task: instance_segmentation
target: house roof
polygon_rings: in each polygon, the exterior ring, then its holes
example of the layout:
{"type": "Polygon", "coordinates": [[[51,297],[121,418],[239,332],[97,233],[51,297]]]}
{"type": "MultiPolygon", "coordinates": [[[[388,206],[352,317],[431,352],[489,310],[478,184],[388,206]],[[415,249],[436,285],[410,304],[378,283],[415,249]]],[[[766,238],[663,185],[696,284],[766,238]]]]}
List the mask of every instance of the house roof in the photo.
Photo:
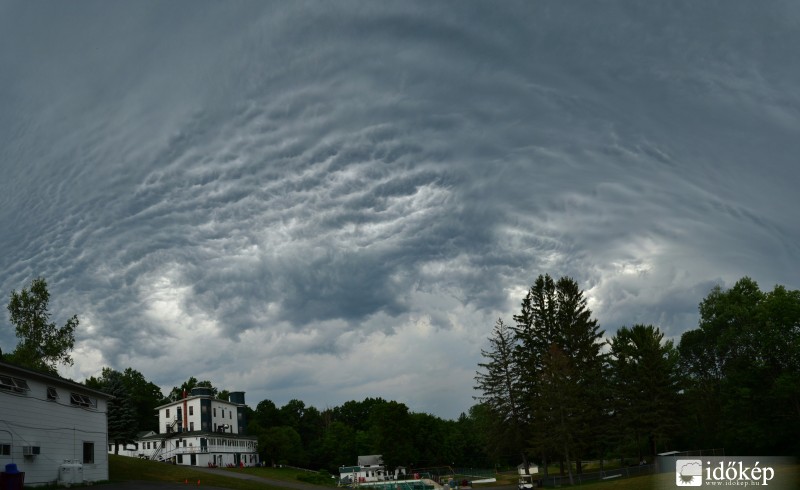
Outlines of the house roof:
{"type": "Polygon", "coordinates": [[[114,397],[104,392],[90,388],[80,383],[57,376],[29,369],[10,363],[4,361],[0,361],[0,371],[9,374],[29,379],[35,379],[42,382],[49,383],[56,383],[84,393],[88,393],[99,398],[110,399],[114,397]]]}

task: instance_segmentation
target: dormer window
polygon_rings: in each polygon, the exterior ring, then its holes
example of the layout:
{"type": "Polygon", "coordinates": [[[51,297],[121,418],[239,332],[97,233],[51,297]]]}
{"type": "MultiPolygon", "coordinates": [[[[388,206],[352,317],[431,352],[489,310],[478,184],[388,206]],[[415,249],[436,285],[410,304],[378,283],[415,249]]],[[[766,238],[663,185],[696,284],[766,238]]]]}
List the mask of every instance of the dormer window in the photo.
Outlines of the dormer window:
{"type": "Polygon", "coordinates": [[[89,397],[81,394],[75,393],[71,393],[70,402],[73,405],[82,407],[87,408],[92,407],[96,407],[96,401],[89,397]]]}
{"type": "Polygon", "coordinates": [[[47,387],[47,400],[54,401],[58,399],[58,394],[56,388],[52,387],[47,387]]]}
{"type": "Polygon", "coordinates": [[[26,392],[30,390],[26,380],[9,376],[4,375],[0,375],[0,390],[4,390],[9,391],[16,393],[22,393],[26,392]]]}

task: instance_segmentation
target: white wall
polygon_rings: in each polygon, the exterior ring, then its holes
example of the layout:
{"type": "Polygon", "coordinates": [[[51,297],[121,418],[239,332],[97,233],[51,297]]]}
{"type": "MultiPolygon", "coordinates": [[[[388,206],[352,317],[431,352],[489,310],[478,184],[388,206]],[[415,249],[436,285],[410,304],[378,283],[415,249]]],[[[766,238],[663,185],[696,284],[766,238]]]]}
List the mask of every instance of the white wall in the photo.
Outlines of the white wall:
{"type": "MultiPolygon", "coordinates": [[[[237,413],[237,405],[229,402],[211,398],[211,420],[210,431],[214,432],[214,426],[218,427],[226,424],[230,426],[226,432],[235,434],[239,432],[237,413]]],[[[186,400],[186,409],[187,415],[186,419],[187,425],[183,430],[190,431],[193,423],[195,432],[202,430],[201,425],[201,397],[188,397],[186,400]]],[[[177,415],[178,407],[184,412],[184,400],[179,400],[167,405],[165,405],[159,408],[158,418],[159,418],[158,432],[162,434],[166,432],[166,425],[172,423],[177,415]],[[169,418],[166,414],[169,409],[169,418]]]]}
{"type": "Polygon", "coordinates": [[[39,378],[23,373],[4,370],[4,366],[0,365],[0,373],[27,381],[29,391],[21,393],[0,389],[0,444],[12,444],[11,455],[0,455],[0,470],[5,470],[5,465],[14,462],[21,472],[25,472],[25,485],[40,485],[57,481],[60,466],[66,460],[83,462],[84,441],[93,444],[93,462],[83,463],[83,473],[85,481],[97,481],[108,480],[106,399],[90,391],[82,391],[78,385],[62,384],[57,379],[39,378]],[[96,401],[96,407],[83,408],[71,404],[71,393],[80,393],[96,401]],[[23,446],[40,446],[40,454],[32,457],[23,456],[23,446]],[[57,396],[56,400],[48,400],[47,386],[55,388],[57,396]]]}

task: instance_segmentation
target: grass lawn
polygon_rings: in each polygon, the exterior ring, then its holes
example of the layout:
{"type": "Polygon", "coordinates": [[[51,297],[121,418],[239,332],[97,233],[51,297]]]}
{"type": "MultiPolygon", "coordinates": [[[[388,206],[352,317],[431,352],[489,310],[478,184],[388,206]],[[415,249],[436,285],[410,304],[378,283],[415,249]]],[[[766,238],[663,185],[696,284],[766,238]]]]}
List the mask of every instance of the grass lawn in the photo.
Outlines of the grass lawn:
{"type": "MultiPolygon", "coordinates": [[[[576,484],[575,487],[586,488],[593,490],[646,490],[651,489],[656,490],[677,488],[675,484],[675,474],[671,472],[666,473],[650,474],[646,475],[612,479],[604,481],[597,481],[580,484],[576,484]]],[[[789,487],[785,486],[777,487],[782,489],[787,488],[800,488],[800,464],[788,466],[781,466],[775,467],[776,473],[780,475],[784,482],[789,479],[789,487]]],[[[501,485],[508,482],[500,483],[500,478],[498,474],[498,484],[488,484],[487,486],[501,485]]],[[[561,487],[570,487],[566,484],[561,487]]]]}
{"type": "MultiPolygon", "coordinates": [[[[110,482],[137,481],[160,481],[177,483],[201,481],[203,485],[243,490],[274,489],[283,488],[278,485],[272,486],[259,482],[236,479],[225,474],[229,472],[245,473],[276,480],[298,482],[297,476],[304,472],[287,468],[220,468],[213,474],[198,471],[191,466],[180,466],[121,456],[109,455],[110,482]]],[[[587,487],[593,490],[640,490],[673,488],[675,475],[671,473],[663,473],[586,483],[575,486],[587,487]]],[[[796,481],[800,481],[800,463],[785,467],[776,467],[776,472],[780,472],[781,476],[792,478],[796,481]]],[[[516,485],[516,474],[510,472],[497,474],[497,482],[478,486],[487,486],[516,485]]]]}
{"type": "Polygon", "coordinates": [[[190,466],[181,466],[122,456],[109,455],[109,466],[110,482],[137,481],[160,481],[178,483],[186,481],[196,483],[199,479],[204,485],[243,490],[270,489],[277,489],[283,487],[267,485],[262,482],[248,481],[230,477],[225,473],[232,472],[244,472],[271,479],[286,481],[299,481],[296,477],[300,472],[294,469],[266,468],[252,468],[236,469],[220,468],[213,474],[198,471],[190,466]]]}

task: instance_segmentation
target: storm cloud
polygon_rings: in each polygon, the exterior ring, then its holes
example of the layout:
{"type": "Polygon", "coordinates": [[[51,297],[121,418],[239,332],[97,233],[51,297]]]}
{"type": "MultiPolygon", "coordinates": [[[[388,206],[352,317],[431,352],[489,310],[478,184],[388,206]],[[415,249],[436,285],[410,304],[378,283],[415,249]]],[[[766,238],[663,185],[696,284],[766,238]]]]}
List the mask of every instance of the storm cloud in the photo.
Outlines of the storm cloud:
{"type": "MultiPolygon", "coordinates": [[[[79,314],[74,366],[61,372],[77,380],[99,373],[101,366],[132,367],[167,390],[194,375],[224,389],[247,391],[250,405],[269,398],[280,406],[293,397],[320,408],[374,395],[406,403],[411,409],[454,418],[473,404],[473,376],[495,318],[511,319],[525,291],[539,273],[574,276],[586,293],[595,317],[610,336],[621,325],[652,323],[674,338],[697,325],[697,304],[716,283],[726,287],[747,274],[767,289],[778,283],[798,289],[800,146],[799,6],[792,2],[338,2],[177,2],[3,3],[0,10],[0,285],[6,295],[42,275],[49,281],[55,321],[79,314]]],[[[12,327],[0,329],[0,345],[7,352],[16,344],[12,327]]]]}

